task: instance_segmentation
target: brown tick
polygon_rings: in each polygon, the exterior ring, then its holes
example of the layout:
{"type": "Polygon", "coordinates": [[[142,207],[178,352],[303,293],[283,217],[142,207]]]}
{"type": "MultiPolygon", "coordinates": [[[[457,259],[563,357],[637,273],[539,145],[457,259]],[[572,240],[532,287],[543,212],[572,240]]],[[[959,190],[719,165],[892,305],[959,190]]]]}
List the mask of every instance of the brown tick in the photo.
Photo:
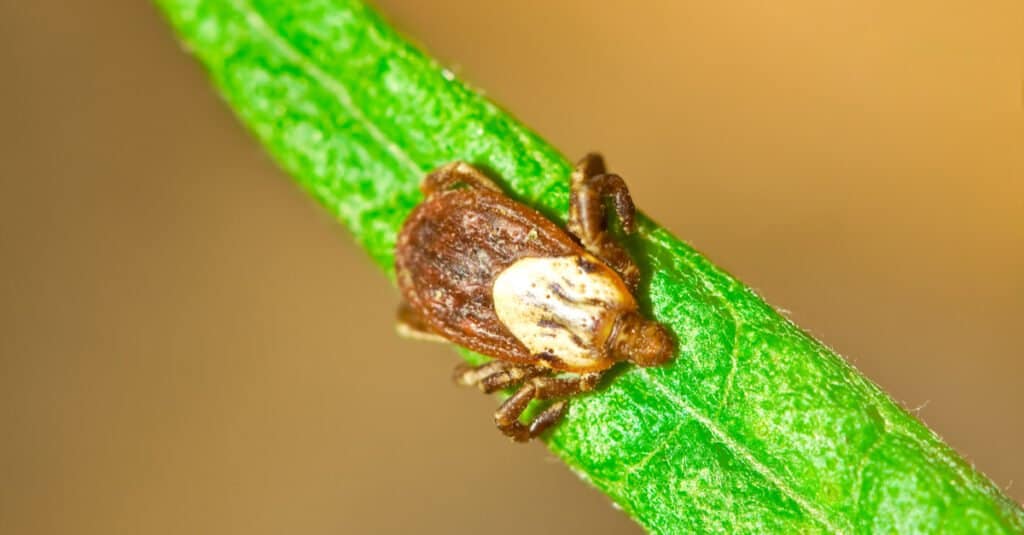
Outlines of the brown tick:
{"type": "Polygon", "coordinates": [[[516,441],[528,441],[560,420],[568,405],[565,399],[552,404],[527,425],[519,420],[531,399],[558,399],[594,389],[603,373],[618,361],[630,361],[644,367],[661,364],[672,358],[675,344],[665,327],[640,315],[634,295],[639,279],[639,270],[624,248],[610,238],[604,201],[611,199],[626,234],[634,231],[634,206],[625,183],[618,175],[606,173],[602,157],[591,153],[577,165],[572,175],[568,233],[534,210],[508,198],[483,173],[463,162],[450,163],[426,175],[421,187],[426,199],[409,215],[399,235],[396,250],[396,270],[399,287],[406,301],[399,311],[399,332],[414,338],[450,341],[496,359],[480,366],[459,365],[454,372],[457,383],[477,386],[485,393],[520,385],[495,413],[497,428],[516,441]]]}

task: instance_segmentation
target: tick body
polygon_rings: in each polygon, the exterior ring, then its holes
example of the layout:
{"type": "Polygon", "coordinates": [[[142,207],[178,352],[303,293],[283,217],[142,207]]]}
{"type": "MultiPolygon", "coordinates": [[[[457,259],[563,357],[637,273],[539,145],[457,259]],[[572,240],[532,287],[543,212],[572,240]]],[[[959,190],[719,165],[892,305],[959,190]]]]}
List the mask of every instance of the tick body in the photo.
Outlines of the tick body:
{"type": "Polygon", "coordinates": [[[429,173],[421,186],[426,199],[409,216],[400,232],[396,249],[396,274],[405,302],[399,312],[399,331],[414,337],[450,341],[496,359],[479,367],[458,366],[454,377],[460,384],[473,385],[488,393],[519,384],[519,389],[495,413],[498,429],[519,442],[541,434],[564,414],[569,396],[595,388],[601,374],[618,361],[628,360],[645,367],[671,360],[675,345],[664,327],[640,315],[633,294],[639,279],[638,269],[626,251],[609,236],[604,202],[610,197],[626,232],[633,232],[634,207],[625,184],[619,176],[605,173],[601,157],[593,154],[582,159],[572,175],[568,232],[528,207],[509,199],[485,175],[466,163],[454,162],[429,173]],[[528,424],[520,422],[520,415],[532,399],[559,399],[528,424]]]}

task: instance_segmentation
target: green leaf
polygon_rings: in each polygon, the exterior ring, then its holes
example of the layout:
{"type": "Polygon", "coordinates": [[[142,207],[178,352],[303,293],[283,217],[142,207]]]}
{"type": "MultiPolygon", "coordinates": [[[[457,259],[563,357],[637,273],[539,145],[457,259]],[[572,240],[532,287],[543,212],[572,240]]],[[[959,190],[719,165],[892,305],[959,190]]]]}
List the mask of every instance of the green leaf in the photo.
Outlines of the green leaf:
{"type": "MultiPolygon", "coordinates": [[[[651,314],[673,329],[681,343],[676,361],[665,368],[624,370],[601,392],[574,401],[567,420],[550,437],[547,445],[583,478],[604,492],[646,528],[654,532],[905,533],[1003,533],[1024,531],[1024,512],[927,429],[833,352],[782,317],[750,290],[649,219],[641,218],[640,232],[628,243],[648,277],[640,297],[651,314]]],[[[512,195],[564,223],[570,163],[552,147],[401,38],[371,10],[354,0],[157,0],[190,50],[203,62],[228,103],[296,180],[347,226],[380,267],[393,278],[393,246],[401,222],[421,198],[417,185],[426,170],[460,158],[489,170],[512,195]]]]}

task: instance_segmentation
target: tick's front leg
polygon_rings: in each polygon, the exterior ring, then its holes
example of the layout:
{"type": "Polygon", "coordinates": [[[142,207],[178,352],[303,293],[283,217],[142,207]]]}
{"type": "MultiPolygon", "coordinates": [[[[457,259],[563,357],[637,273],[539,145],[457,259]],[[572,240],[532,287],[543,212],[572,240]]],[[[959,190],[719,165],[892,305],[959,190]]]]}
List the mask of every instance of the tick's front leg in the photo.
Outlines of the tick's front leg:
{"type": "Polygon", "coordinates": [[[608,219],[605,207],[605,199],[610,197],[626,234],[634,232],[635,208],[625,182],[619,175],[605,173],[605,164],[599,154],[591,153],[584,157],[577,165],[571,176],[570,208],[568,228],[580,241],[586,249],[618,272],[631,291],[636,289],[639,282],[639,270],[627,251],[612,239],[608,231],[608,219]]]}

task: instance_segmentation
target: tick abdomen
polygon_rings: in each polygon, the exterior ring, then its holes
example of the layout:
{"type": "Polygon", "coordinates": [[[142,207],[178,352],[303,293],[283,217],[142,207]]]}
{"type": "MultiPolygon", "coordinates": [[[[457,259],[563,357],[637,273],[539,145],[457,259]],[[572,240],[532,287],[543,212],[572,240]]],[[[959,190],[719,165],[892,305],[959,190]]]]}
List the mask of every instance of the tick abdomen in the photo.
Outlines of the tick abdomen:
{"type": "Polygon", "coordinates": [[[494,281],[492,293],[494,308],[499,320],[530,352],[546,365],[556,369],[576,371],[596,371],[608,368],[614,361],[607,355],[606,343],[618,318],[624,313],[636,310],[636,303],[618,275],[589,254],[554,257],[533,257],[520,259],[502,271],[494,281]]]}
{"type": "Polygon", "coordinates": [[[563,256],[586,253],[561,229],[539,214],[495,192],[464,189],[435,194],[414,210],[399,236],[396,259],[398,284],[410,305],[424,315],[424,319],[436,333],[478,352],[511,360],[533,362],[533,355],[506,327],[496,316],[492,299],[492,287],[497,276],[520,259],[527,257],[563,256]]]}

